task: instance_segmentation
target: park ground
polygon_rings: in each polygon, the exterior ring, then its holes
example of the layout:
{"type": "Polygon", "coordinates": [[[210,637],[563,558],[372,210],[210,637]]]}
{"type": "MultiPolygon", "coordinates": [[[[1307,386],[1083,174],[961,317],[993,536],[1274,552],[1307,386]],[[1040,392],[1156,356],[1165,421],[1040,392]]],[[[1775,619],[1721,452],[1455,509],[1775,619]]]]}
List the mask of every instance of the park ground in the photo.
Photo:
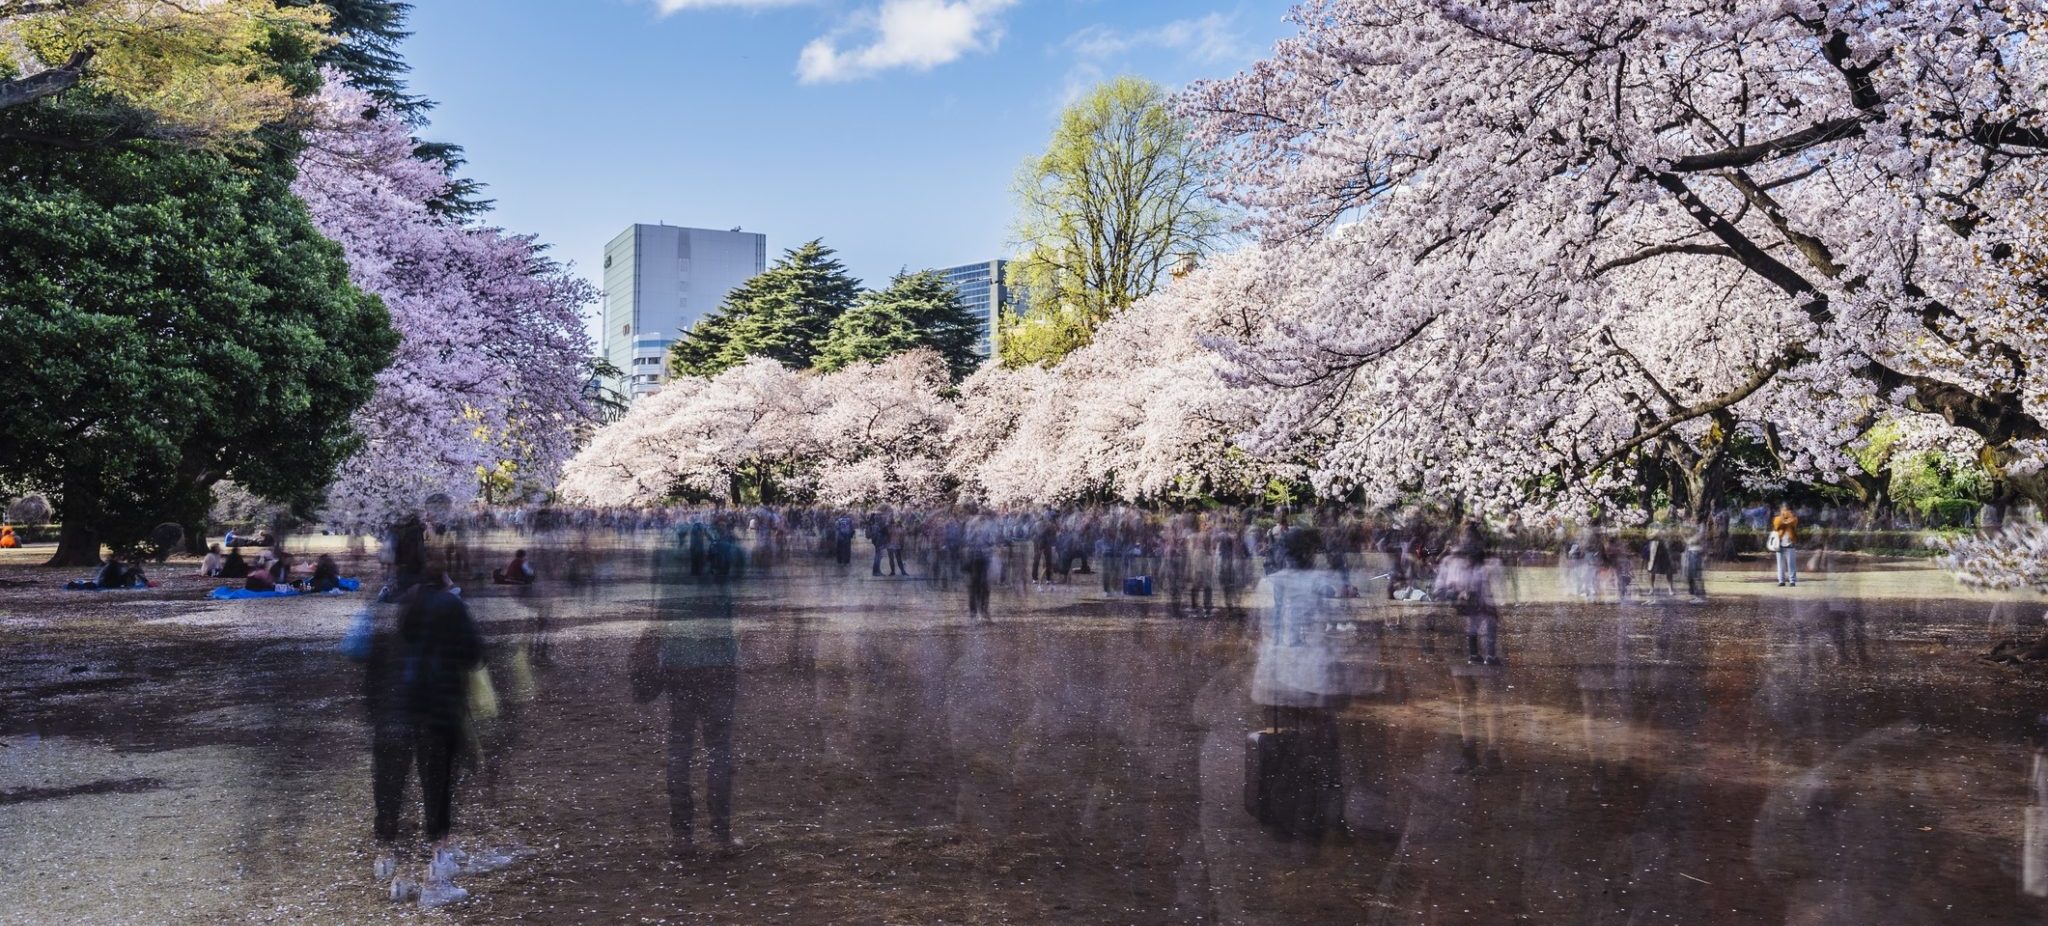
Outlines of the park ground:
{"type": "Polygon", "coordinates": [[[517,866],[464,880],[474,900],[436,913],[385,903],[370,872],[368,751],[357,670],[335,648],[365,597],[217,602],[175,561],[148,592],[68,593],[29,549],[0,557],[0,924],[717,923],[2038,923],[2048,908],[2048,767],[2036,770],[2048,684],[1975,661],[1995,640],[2039,626],[2040,602],[1968,594],[1923,562],[1860,562],[1779,590],[1758,565],[1714,571],[1709,602],[1573,602],[1547,567],[1519,570],[1498,671],[1468,668],[1454,616],[1440,605],[1358,600],[1352,654],[1371,669],[1340,716],[1346,834],[1283,842],[1243,811],[1245,736],[1268,721],[1249,693],[1258,649],[1243,621],[1173,619],[1160,601],[1105,596],[1091,584],[998,587],[993,624],[968,624],[962,590],[792,558],[747,581],[741,598],[736,824],[745,852],[675,857],[668,843],[665,706],[631,699],[627,659],[658,594],[629,541],[619,541],[588,587],[547,584],[527,599],[470,587],[505,710],[479,733],[483,754],[460,791],[457,832],[472,844],[531,849],[517,866]]]}

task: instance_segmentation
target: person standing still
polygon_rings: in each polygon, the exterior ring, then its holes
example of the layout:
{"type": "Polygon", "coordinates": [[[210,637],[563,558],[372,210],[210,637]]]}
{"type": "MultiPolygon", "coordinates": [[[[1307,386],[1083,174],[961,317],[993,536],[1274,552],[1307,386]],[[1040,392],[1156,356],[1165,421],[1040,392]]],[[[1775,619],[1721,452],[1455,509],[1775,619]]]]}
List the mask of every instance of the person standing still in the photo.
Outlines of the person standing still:
{"type": "Polygon", "coordinates": [[[1788,502],[1784,502],[1769,524],[1777,543],[1776,552],[1778,586],[1797,586],[1797,568],[1796,549],[1799,520],[1788,502]]]}

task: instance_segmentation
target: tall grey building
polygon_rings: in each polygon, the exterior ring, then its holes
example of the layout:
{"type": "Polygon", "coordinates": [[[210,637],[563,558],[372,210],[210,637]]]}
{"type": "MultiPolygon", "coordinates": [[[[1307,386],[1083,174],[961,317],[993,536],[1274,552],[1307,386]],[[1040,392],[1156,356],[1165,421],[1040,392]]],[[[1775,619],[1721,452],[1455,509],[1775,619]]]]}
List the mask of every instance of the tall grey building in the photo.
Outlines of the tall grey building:
{"type": "Polygon", "coordinates": [[[602,347],[604,358],[624,372],[625,380],[612,385],[633,400],[658,390],[667,377],[665,351],[686,328],[715,309],[733,289],[766,270],[767,241],[764,234],[658,225],[635,224],[614,238],[606,247],[603,260],[602,347]]]}
{"type": "Polygon", "coordinates": [[[977,350],[984,357],[990,357],[995,348],[1000,312],[1006,308],[1016,312],[1022,312],[1021,293],[1009,286],[1005,278],[1009,261],[998,259],[942,269],[937,272],[958,290],[965,308],[982,320],[981,336],[977,343],[977,350]]]}

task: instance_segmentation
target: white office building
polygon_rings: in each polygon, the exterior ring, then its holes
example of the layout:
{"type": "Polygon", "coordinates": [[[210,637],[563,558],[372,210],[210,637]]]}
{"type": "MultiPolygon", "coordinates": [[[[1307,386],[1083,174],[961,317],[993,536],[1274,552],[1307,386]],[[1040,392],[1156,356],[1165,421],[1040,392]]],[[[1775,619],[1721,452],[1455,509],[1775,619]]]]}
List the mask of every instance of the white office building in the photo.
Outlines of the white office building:
{"type": "Polygon", "coordinates": [[[764,234],[636,223],[607,244],[603,260],[602,343],[603,356],[623,373],[624,381],[613,384],[617,391],[634,400],[657,391],[667,378],[666,349],[694,322],[715,310],[732,290],[766,269],[767,246],[764,234]]]}

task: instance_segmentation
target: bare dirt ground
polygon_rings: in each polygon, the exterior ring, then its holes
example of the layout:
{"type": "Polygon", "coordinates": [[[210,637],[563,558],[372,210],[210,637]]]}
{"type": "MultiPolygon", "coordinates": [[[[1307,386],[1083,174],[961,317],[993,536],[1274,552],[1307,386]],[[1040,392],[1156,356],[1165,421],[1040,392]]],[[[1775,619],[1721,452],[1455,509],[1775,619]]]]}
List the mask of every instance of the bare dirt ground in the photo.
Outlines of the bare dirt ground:
{"type": "MultiPolygon", "coordinates": [[[[629,698],[626,661],[656,596],[642,557],[622,544],[584,587],[549,581],[529,600],[470,585],[505,712],[486,726],[459,795],[457,833],[473,845],[530,847],[536,853],[508,870],[463,879],[474,900],[436,913],[385,903],[370,872],[368,749],[357,668],[334,651],[362,597],[208,602],[212,581],[171,575],[150,592],[59,592],[67,573],[30,566],[39,551],[9,551],[1,565],[0,619],[0,923],[974,923],[2035,923],[2048,913],[2048,797],[2032,785],[2048,684],[1977,665],[1971,657],[2017,625],[2039,625],[2040,603],[1966,596],[1919,564],[1881,564],[1779,590],[1758,570],[1717,572],[1711,604],[1567,601],[1550,569],[1523,570],[1505,625],[1503,670],[1467,668],[1455,618],[1440,605],[1359,601],[1359,652],[1377,671],[1340,715],[1346,834],[1283,842],[1243,811],[1245,735],[1269,719],[1249,695],[1257,647],[1242,621],[1170,619],[1162,602],[1106,597],[1082,575],[1066,587],[999,586],[994,625],[967,624],[963,590],[918,579],[875,579],[798,556],[748,580],[741,604],[735,827],[747,851],[676,858],[669,849],[665,704],[629,698]]],[[[535,541],[545,573],[560,557],[535,541]]]]}

